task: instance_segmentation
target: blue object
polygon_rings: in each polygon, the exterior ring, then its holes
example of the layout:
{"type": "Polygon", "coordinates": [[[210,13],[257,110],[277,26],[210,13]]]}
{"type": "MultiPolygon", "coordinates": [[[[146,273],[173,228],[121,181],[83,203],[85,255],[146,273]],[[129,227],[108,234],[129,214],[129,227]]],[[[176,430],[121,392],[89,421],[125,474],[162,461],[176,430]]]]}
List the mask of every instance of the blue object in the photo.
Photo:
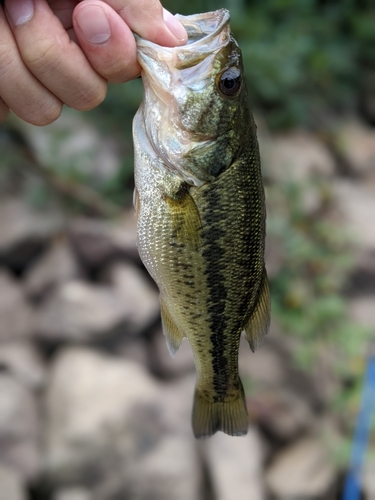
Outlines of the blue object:
{"type": "Polygon", "coordinates": [[[375,411],[375,356],[371,356],[368,361],[361,401],[361,406],[357,418],[351,455],[349,471],[346,478],[343,494],[343,500],[360,500],[361,484],[361,475],[362,471],[371,430],[371,426],[372,416],[375,411]]]}

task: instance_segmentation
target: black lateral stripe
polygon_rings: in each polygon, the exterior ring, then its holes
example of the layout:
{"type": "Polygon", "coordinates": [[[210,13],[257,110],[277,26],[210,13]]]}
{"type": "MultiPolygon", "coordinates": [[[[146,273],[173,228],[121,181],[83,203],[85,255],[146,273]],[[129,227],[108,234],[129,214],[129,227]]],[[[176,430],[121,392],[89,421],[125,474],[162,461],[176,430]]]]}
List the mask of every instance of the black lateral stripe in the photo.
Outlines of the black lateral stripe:
{"type": "Polygon", "coordinates": [[[207,205],[205,213],[205,219],[203,224],[202,237],[203,249],[202,254],[206,264],[205,273],[208,290],[207,305],[207,310],[209,317],[211,334],[210,339],[212,346],[211,353],[212,357],[213,379],[213,385],[217,400],[220,400],[225,397],[229,378],[228,369],[228,364],[225,354],[225,333],[227,325],[227,320],[224,315],[227,296],[227,291],[225,287],[225,277],[222,271],[222,266],[220,263],[225,256],[225,249],[220,246],[220,237],[224,235],[224,231],[220,226],[220,212],[217,207],[220,207],[220,195],[216,189],[211,189],[206,194],[206,199],[207,205]]]}

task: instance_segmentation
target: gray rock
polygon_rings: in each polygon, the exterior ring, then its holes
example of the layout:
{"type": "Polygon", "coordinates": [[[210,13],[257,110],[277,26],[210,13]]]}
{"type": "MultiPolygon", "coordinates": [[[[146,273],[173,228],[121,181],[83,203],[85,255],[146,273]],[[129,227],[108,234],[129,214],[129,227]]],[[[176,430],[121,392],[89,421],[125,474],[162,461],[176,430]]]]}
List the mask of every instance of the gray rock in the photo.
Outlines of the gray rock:
{"type": "MultiPolygon", "coordinates": [[[[54,362],[46,399],[48,421],[47,432],[47,476],[60,487],[74,483],[89,487],[97,500],[113,500],[121,495],[137,500],[156,499],[170,500],[177,499],[195,500],[199,498],[199,473],[194,440],[190,432],[182,431],[179,419],[172,426],[167,417],[173,410],[171,404],[176,404],[176,391],[166,396],[166,390],[158,384],[137,364],[102,355],[92,350],[80,348],[70,348],[62,351],[54,362]]],[[[186,409],[186,397],[182,394],[177,400],[183,398],[183,404],[186,409]]],[[[185,424],[190,427],[190,421],[185,424]]]]}
{"type": "MultiPolygon", "coordinates": [[[[120,458],[122,449],[131,453],[138,452],[137,441],[141,436],[132,434],[131,429],[138,426],[142,429],[142,422],[138,416],[145,407],[145,415],[143,422],[147,421],[157,402],[158,388],[142,368],[133,363],[121,361],[100,354],[92,350],[81,348],[69,348],[61,351],[53,365],[46,398],[48,420],[47,433],[47,463],[50,474],[63,484],[84,479],[87,482],[87,473],[94,470],[101,471],[92,480],[97,481],[108,472],[111,457],[120,458]]],[[[150,433],[149,439],[151,444],[157,439],[158,424],[156,420],[154,429],[145,429],[145,436],[150,433]]]]}
{"type": "Polygon", "coordinates": [[[160,308],[159,303],[159,294],[144,273],[132,265],[121,263],[116,263],[109,268],[107,273],[111,284],[113,285],[115,291],[121,299],[124,306],[124,311],[126,311],[126,318],[132,331],[138,332],[144,329],[158,317],[160,308]]]}
{"type": "Polygon", "coordinates": [[[38,312],[36,324],[36,333],[39,337],[47,339],[69,339],[75,341],[87,341],[105,336],[119,328],[127,327],[130,332],[134,325],[132,321],[137,314],[133,309],[134,304],[127,304],[124,300],[122,295],[109,286],[99,285],[92,285],[83,281],[75,280],[62,285],[53,293],[49,296],[40,308],[38,312]]]}
{"type": "Polygon", "coordinates": [[[263,480],[263,453],[261,440],[258,432],[254,427],[250,427],[246,436],[238,438],[234,438],[222,433],[218,433],[204,443],[204,450],[212,485],[215,495],[215,500],[261,500],[265,499],[265,490],[263,480]]]}
{"type": "Polygon", "coordinates": [[[39,471],[40,465],[40,450],[38,445],[39,435],[39,419],[38,410],[34,399],[30,391],[9,376],[4,374],[0,376],[0,463],[13,468],[18,471],[20,475],[26,479],[31,479],[35,477],[39,471]]]}
{"type": "Polygon", "coordinates": [[[375,179],[375,130],[357,121],[353,120],[343,124],[338,131],[335,139],[337,148],[344,162],[347,169],[352,173],[356,175],[365,177],[369,176],[375,179]]]}
{"type": "Polygon", "coordinates": [[[195,375],[182,378],[174,383],[163,385],[158,396],[160,417],[162,427],[160,440],[152,450],[141,456],[138,463],[135,461],[131,463],[132,476],[137,477],[137,470],[143,470],[144,479],[131,482],[129,491],[131,499],[147,500],[151,498],[157,500],[200,500],[202,487],[202,465],[197,452],[197,443],[192,433],[191,426],[191,417],[192,405],[195,383],[195,375]]]}
{"type": "Polygon", "coordinates": [[[367,455],[366,465],[365,463],[364,467],[362,480],[363,490],[366,500],[375,500],[375,473],[374,475],[375,467],[375,460],[368,457],[374,456],[370,454],[373,449],[372,448],[367,455]]]}
{"type": "Polygon", "coordinates": [[[40,355],[35,346],[31,342],[25,341],[13,341],[13,342],[0,343],[0,366],[4,369],[16,379],[24,385],[32,389],[39,389],[44,385],[46,378],[46,371],[44,363],[40,355]]]}
{"type": "Polygon", "coordinates": [[[177,353],[172,357],[167,347],[165,337],[160,327],[155,333],[152,338],[149,348],[150,353],[149,355],[151,368],[155,373],[164,377],[179,377],[195,371],[194,360],[190,344],[186,339],[184,339],[177,353]]]}
{"type": "Polygon", "coordinates": [[[303,432],[310,429],[314,428],[316,421],[314,414],[308,401],[289,389],[280,387],[278,390],[261,391],[250,400],[249,406],[250,411],[272,435],[280,439],[289,441],[295,438],[303,432]]]}
{"type": "Polygon", "coordinates": [[[26,300],[22,289],[16,280],[5,270],[0,270],[0,341],[23,338],[29,336],[33,331],[33,312],[26,300]]]}
{"type": "Polygon", "coordinates": [[[16,252],[18,247],[22,247],[23,252],[26,252],[25,245],[37,242],[44,242],[54,235],[61,231],[65,223],[62,213],[51,207],[47,210],[40,211],[32,207],[20,199],[13,198],[2,200],[0,204],[0,254],[16,252]]]}
{"type": "Polygon", "coordinates": [[[361,296],[350,300],[349,305],[349,311],[350,315],[354,321],[363,326],[368,328],[375,329],[375,295],[369,295],[367,296],[361,296]]]}
{"type": "Polygon", "coordinates": [[[91,492],[87,489],[82,487],[69,487],[56,491],[53,496],[53,500],[92,500],[93,496],[91,492]]]}
{"type": "Polygon", "coordinates": [[[64,239],[58,239],[51,246],[29,270],[25,273],[25,290],[29,295],[37,297],[50,290],[55,286],[79,277],[79,267],[74,255],[70,247],[64,239]]]}
{"type": "Polygon", "coordinates": [[[148,353],[147,342],[143,339],[138,336],[122,336],[122,339],[116,343],[116,354],[121,357],[134,362],[142,366],[148,366],[148,353]]]}
{"type": "Polygon", "coordinates": [[[26,500],[25,486],[23,482],[21,477],[13,470],[7,467],[0,466],[0,500],[26,500]]]}
{"type": "Polygon", "coordinates": [[[329,451],[319,439],[312,437],[308,437],[299,440],[277,454],[266,473],[266,482],[273,495],[278,499],[303,499],[328,498],[327,494],[332,487],[336,477],[337,471],[332,460],[329,455],[329,451]]]}
{"type": "MultiPolygon", "coordinates": [[[[241,376],[243,379],[260,386],[263,388],[275,388],[286,384],[287,374],[287,370],[285,364],[285,355],[279,352],[268,342],[268,338],[261,347],[253,354],[246,339],[243,334],[240,341],[239,358],[239,367],[241,376]]],[[[269,335],[273,335],[272,331],[269,335]]]]}
{"type": "Polygon", "coordinates": [[[300,181],[305,180],[315,173],[320,177],[330,178],[334,174],[335,164],[334,160],[328,149],[314,135],[302,130],[297,130],[291,132],[278,135],[268,136],[264,136],[261,144],[262,162],[265,172],[275,181],[282,181],[290,178],[296,181],[300,181]]]}
{"type": "Polygon", "coordinates": [[[372,214],[375,214],[375,188],[371,185],[350,181],[351,182],[337,179],[331,187],[334,191],[338,207],[345,219],[348,227],[351,231],[354,240],[360,249],[375,249],[375,234],[372,214]]]}
{"type": "Polygon", "coordinates": [[[74,220],[69,227],[69,233],[71,241],[76,251],[86,264],[93,267],[99,266],[112,258],[120,256],[125,256],[138,259],[138,254],[136,246],[136,219],[133,209],[125,212],[123,216],[112,223],[98,219],[79,218],[74,220]]]}
{"type": "MultiPolygon", "coordinates": [[[[292,440],[303,432],[315,426],[316,421],[308,394],[304,396],[296,392],[289,379],[293,376],[288,365],[288,358],[284,352],[276,348],[277,344],[266,341],[262,347],[254,353],[250,351],[247,341],[241,337],[239,356],[239,365],[241,378],[244,384],[247,397],[248,409],[251,416],[261,423],[264,428],[274,436],[282,440],[292,440]]],[[[270,334],[273,341],[274,330],[270,334]]]]}
{"type": "Polygon", "coordinates": [[[106,136],[81,115],[73,110],[65,108],[59,119],[45,128],[32,127],[26,123],[20,124],[34,150],[37,157],[44,165],[51,165],[58,169],[71,169],[73,165],[82,174],[98,182],[102,182],[113,177],[119,169],[122,159],[119,149],[119,143],[110,135],[106,136]]]}

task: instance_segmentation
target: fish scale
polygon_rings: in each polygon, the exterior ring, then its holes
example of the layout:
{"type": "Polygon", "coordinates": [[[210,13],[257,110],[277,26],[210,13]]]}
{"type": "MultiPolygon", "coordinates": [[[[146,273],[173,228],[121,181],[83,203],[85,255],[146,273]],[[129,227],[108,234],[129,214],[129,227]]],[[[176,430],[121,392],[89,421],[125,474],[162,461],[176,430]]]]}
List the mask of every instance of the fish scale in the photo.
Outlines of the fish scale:
{"type": "Polygon", "coordinates": [[[174,355],[185,336],[191,344],[197,372],[192,421],[195,437],[209,436],[219,430],[231,435],[246,434],[248,422],[243,388],[238,371],[238,354],[241,333],[244,329],[251,348],[256,349],[268,328],[270,304],[264,259],[265,221],[265,204],[255,123],[249,109],[240,51],[229,30],[229,13],[223,9],[212,13],[177,17],[188,29],[191,40],[184,48],[166,48],[138,38],[137,43],[145,91],[144,100],[134,119],[135,173],[138,246],[141,258],[160,290],[162,324],[170,352],[174,355]],[[235,80],[228,92],[221,82],[231,78],[235,80]],[[171,75],[166,76],[166,67],[171,75]],[[185,61],[181,70],[181,59],[185,61]]]}

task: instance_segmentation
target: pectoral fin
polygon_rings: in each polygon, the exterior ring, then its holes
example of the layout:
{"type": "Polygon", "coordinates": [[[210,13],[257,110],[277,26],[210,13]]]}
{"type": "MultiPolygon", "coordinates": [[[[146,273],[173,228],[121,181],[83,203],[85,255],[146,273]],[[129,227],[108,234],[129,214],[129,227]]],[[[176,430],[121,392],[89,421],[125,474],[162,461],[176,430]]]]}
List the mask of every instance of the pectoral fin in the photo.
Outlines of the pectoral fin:
{"type": "Polygon", "coordinates": [[[266,271],[264,268],[262,281],[257,302],[249,318],[244,326],[245,333],[251,349],[253,352],[260,347],[261,342],[268,330],[270,322],[270,295],[266,271]]]}
{"type": "Polygon", "coordinates": [[[184,336],[176,325],[170,314],[166,305],[165,304],[163,299],[161,297],[161,315],[163,331],[165,336],[168,349],[171,355],[174,356],[178,350],[180,346],[184,336]]]}
{"type": "Polygon", "coordinates": [[[139,194],[137,188],[134,188],[133,195],[133,205],[135,209],[136,214],[136,218],[138,219],[140,207],[139,194]]]}

